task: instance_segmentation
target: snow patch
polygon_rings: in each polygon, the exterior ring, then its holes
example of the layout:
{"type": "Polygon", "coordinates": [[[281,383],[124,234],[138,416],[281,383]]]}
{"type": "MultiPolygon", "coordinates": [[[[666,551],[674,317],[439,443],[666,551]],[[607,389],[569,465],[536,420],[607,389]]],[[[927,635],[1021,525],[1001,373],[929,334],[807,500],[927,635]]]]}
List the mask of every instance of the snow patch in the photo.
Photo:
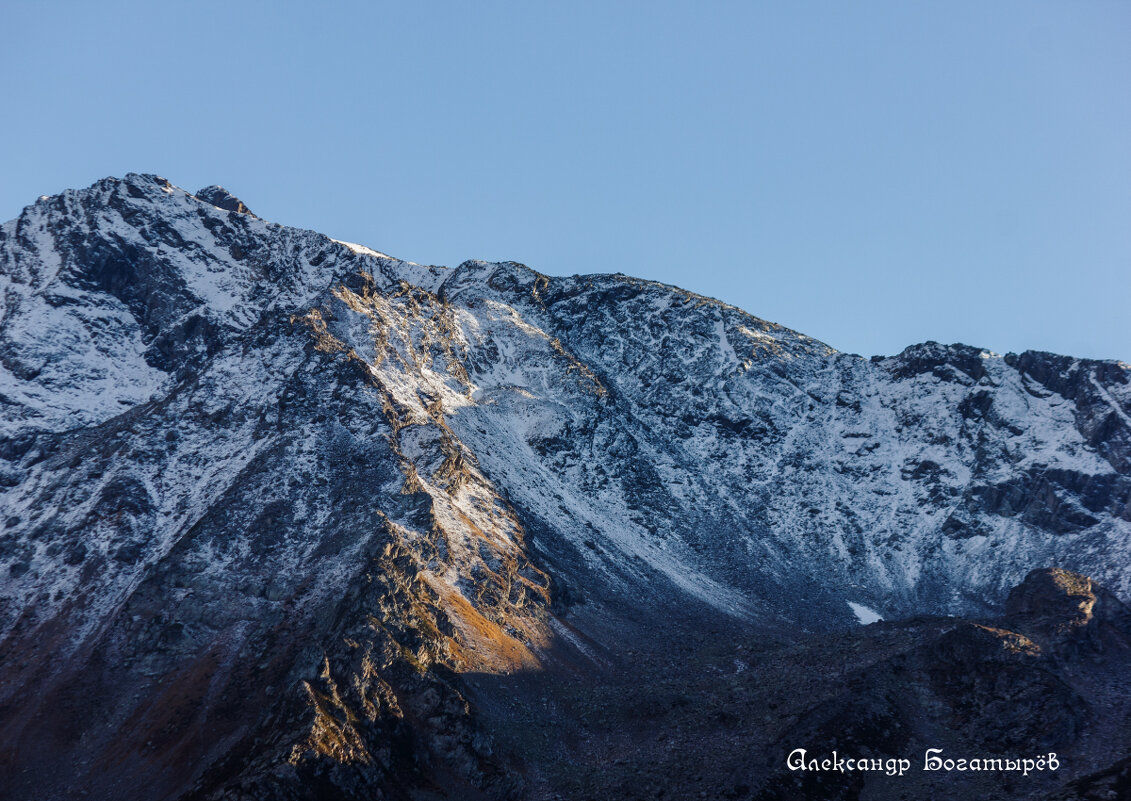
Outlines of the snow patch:
{"type": "Polygon", "coordinates": [[[868,625],[877,622],[882,621],[883,617],[869,607],[850,601],[847,603],[857,618],[861,625],[868,625]]]}
{"type": "Polygon", "coordinates": [[[341,240],[332,239],[330,240],[343,245],[356,254],[361,255],[365,255],[383,259],[390,259],[391,257],[386,254],[382,253],[361,245],[341,240]]]}

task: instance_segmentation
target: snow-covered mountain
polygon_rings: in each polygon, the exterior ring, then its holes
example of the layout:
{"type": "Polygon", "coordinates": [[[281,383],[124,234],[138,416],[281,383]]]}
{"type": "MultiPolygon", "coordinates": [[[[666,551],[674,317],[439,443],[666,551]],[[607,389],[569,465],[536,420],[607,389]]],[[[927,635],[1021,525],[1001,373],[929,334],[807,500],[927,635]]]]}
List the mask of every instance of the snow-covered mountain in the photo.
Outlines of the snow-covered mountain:
{"type": "Polygon", "coordinates": [[[219,186],[190,194],[153,175],[131,175],[40,200],[0,229],[0,738],[0,762],[38,773],[53,748],[75,767],[57,776],[56,794],[98,775],[99,787],[146,785],[153,799],[224,786],[258,764],[251,797],[284,797],[295,774],[363,794],[429,759],[478,793],[510,793],[512,779],[484,743],[457,674],[496,675],[590,661],[641,626],[710,624],[766,633],[841,631],[857,625],[858,615],[992,614],[1032,568],[1055,565],[1088,574],[1126,601],[1131,593],[1131,370],[1126,364],[925,343],[888,358],[861,359],[712,299],[622,274],[546,277],[520,264],[469,261],[453,269],[423,266],[259,218],[219,186]]]}

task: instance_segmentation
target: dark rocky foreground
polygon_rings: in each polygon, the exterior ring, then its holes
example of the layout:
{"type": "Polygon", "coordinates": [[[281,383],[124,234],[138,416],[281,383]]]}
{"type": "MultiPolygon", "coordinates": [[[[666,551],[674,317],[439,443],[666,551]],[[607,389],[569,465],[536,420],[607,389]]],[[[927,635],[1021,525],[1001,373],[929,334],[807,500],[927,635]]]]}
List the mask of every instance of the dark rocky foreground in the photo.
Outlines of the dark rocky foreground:
{"type": "MultiPolygon", "coordinates": [[[[584,652],[559,643],[536,669],[455,674],[437,665],[427,670],[390,639],[377,648],[373,631],[356,632],[365,655],[329,655],[316,678],[302,684],[307,698],[275,699],[247,678],[224,696],[208,701],[188,676],[160,689],[139,718],[114,727],[94,725],[114,691],[85,676],[51,701],[5,750],[9,797],[171,798],[258,801],[289,799],[770,799],[1120,799],[1126,797],[1131,739],[1131,611],[1110,593],[1081,575],[1057,569],[1034,570],[1008,597],[1004,616],[979,620],[932,616],[873,624],[854,631],[800,636],[675,618],[661,629],[619,622],[615,646],[590,643],[584,652]],[[1056,755],[1057,771],[924,771],[929,748],[949,759],[1011,760],[1056,755]],[[831,755],[910,763],[902,771],[790,771],[789,754],[802,747],[818,759],[831,755]],[[248,729],[256,731],[202,774],[193,776],[203,745],[248,729]],[[100,758],[60,764],[57,758],[91,736],[94,728],[100,758]]],[[[418,654],[441,648],[439,639],[418,641],[418,654]]]]}
{"type": "Polygon", "coordinates": [[[1131,551],[1131,372],[1126,365],[1029,352],[1002,357],[968,346],[916,345],[896,357],[862,360],[708,298],[617,274],[548,278],[515,263],[425,267],[260,219],[218,186],[191,195],[154,176],[133,175],[40,201],[0,229],[0,780],[6,798],[112,799],[1120,798],[1128,783],[1131,551]],[[927,748],[955,758],[1059,756],[1056,773],[922,772],[927,748]],[[795,751],[912,760],[904,775],[789,771],[786,757],[795,751]],[[850,603],[877,611],[890,621],[860,627],[850,603]]]}
{"type": "Polygon", "coordinates": [[[829,799],[1110,797],[1080,789],[1104,785],[1106,774],[1125,774],[1131,734],[1126,724],[1131,714],[1131,612],[1116,598],[1084,577],[1059,570],[1036,570],[1011,593],[1003,617],[978,621],[929,616],[872,625],[854,632],[798,637],[762,636],[730,630],[706,630],[680,638],[658,653],[634,640],[598,674],[576,672],[470,679],[484,719],[495,732],[501,753],[516,755],[524,766],[530,798],[598,798],[829,799]],[[1057,772],[923,771],[926,752],[941,748],[945,759],[1059,755],[1057,772]],[[788,753],[803,747],[811,756],[906,757],[911,765],[902,776],[878,772],[806,772],[787,769],[788,753]],[[1071,790],[1056,792],[1072,779],[1071,790]]]}

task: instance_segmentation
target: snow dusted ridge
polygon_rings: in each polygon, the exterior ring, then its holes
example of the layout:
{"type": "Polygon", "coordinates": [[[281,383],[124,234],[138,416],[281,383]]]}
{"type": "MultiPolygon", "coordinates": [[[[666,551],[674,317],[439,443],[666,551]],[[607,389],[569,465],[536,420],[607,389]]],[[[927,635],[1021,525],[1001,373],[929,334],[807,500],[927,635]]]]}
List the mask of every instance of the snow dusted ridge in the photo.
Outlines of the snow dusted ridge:
{"type": "MultiPolygon", "coordinates": [[[[434,472],[455,458],[505,502],[533,538],[535,561],[555,571],[561,586],[584,598],[596,586],[649,588],[647,593],[681,592],[739,616],[776,613],[779,592],[801,592],[813,617],[842,616],[846,593],[889,615],[918,611],[958,612],[982,609],[1037,564],[1056,563],[1094,575],[1128,597],[1130,573],[1128,367],[1031,353],[1004,357],[964,346],[918,345],[892,358],[862,360],[708,298],[618,274],[549,278],[515,263],[468,262],[453,270],[404,263],[363,247],[262,221],[217,186],[206,202],[153,176],[133,175],[39,201],[0,230],[0,435],[4,436],[5,626],[32,604],[40,615],[82,583],[92,564],[110,585],[119,573],[138,579],[211,508],[258,453],[305,436],[316,451],[324,414],[314,402],[303,410],[300,430],[279,431],[280,407],[301,373],[348,361],[360,370],[333,379],[357,407],[379,402],[403,439],[390,463],[433,496],[434,472]],[[123,524],[91,525],[108,487],[132,486],[148,522],[130,560],[117,559],[123,524]],[[84,479],[80,465],[58,465],[47,457],[78,437],[118,443],[101,474],[84,479]],[[154,445],[183,428],[179,445],[154,445]]],[[[467,538],[461,495],[449,493],[436,514],[467,538]]],[[[460,587],[459,571],[449,565],[435,579],[460,587]]],[[[273,464],[281,479],[302,469],[296,464],[273,464]]],[[[340,420],[341,436],[366,439],[340,420]]],[[[310,508],[307,523],[314,526],[325,510],[310,508]]],[[[287,497],[285,482],[264,504],[287,497]]]]}
{"type": "MultiPolygon", "coordinates": [[[[1033,567],[1077,569],[1131,598],[1131,372],[1127,365],[1030,352],[1001,356],[962,345],[922,344],[889,358],[861,359],[707,297],[618,274],[549,278],[517,263],[466,262],[455,269],[421,266],[312,232],[266,223],[221,187],[188,193],[153,175],[131,175],[40,200],[0,230],[0,653],[30,655],[0,665],[0,742],[53,742],[52,709],[75,709],[75,692],[96,700],[89,736],[68,747],[68,764],[112,772],[120,762],[102,747],[143,754],[166,728],[146,710],[169,707],[161,693],[191,689],[193,716],[223,707],[233,720],[307,720],[290,706],[299,697],[315,721],[270,729],[299,750],[282,760],[293,767],[324,746],[314,734],[336,730],[334,757],[379,766],[383,758],[347,749],[398,737],[399,703],[422,703],[459,764],[478,764],[462,698],[434,663],[457,671],[505,672],[542,663],[559,645],[594,660],[621,620],[736,619],[751,627],[829,629],[920,612],[977,614],[993,610],[1033,567]],[[333,728],[361,715],[372,718],[365,737],[333,728]],[[358,710],[325,717],[354,692],[358,710]]],[[[195,736],[162,765],[210,765],[230,747],[195,736]]],[[[153,798],[197,780],[155,771],[153,798]]]]}

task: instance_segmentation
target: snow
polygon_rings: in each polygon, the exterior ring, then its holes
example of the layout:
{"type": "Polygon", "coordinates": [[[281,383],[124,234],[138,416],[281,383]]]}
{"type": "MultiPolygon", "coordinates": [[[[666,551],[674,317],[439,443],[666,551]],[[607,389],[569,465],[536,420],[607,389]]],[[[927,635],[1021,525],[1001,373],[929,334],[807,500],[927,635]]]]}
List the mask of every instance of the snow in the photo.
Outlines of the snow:
{"type": "MultiPolygon", "coordinates": [[[[186,422],[175,450],[154,432],[134,431],[112,441],[131,456],[119,465],[157,500],[148,526],[150,557],[159,560],[216,504],[255,458],[269,451],[289,388],[298,382],[307,390],[289,475],[315,475],[328,428],[370,446],[388,440],[398,482],[414,472],[448,551],[427,561],[430,578],[460,592],[483,559],[480,544],[501,561],[548,558],[580,567],[584,587],[652,602],[700,602],[738,617],[810,621],[846,602],[861,622],[918,611],[979,612],[1037,565],[1059,564],[1091,572],[1126,598],[1131,588],[1127,561],[1111,555],[1131,553],[1131,523],[1103,509],[1089,528],[1053,534],[1018,512],[995,514],[975,507],[976,493],[1055,471],[1112,481],[1115,469],[1080,433],[1096,414],[1131,427],[1120,403],[1122,389],[1090,372],[1091,407],[1035,384],[989,351],[974,352],[985,375],[968,377],[954,366],[958,356],[939,345],[940,369],[907,375],[898,357],[871,363],[716,301],[649,281],[600,274],[549,279],[513,263],[468,262],[453,270],[398,261],[370,248],[223,212],[180,190],[138,178],[142,198],[111,181],[38,204],[4,229],[0,260],[1,436],[114,428],[124,414],[136,421],[209,419],[208,425],[186,422]],[[191,369],[188,382],[154,366],[152,332],[121,298],[80,279],[60,249],[58,232],[110,247],[129,244],[177,277],[163,331],[199,314],[213,325],[223,346],[191,369]],[[300,318],[317,309],[333,348],[314,350],[300,318]],[[357,419],[328,419],[313,388],[323,388],[357,419]],[[942,529],[953,516],[970,518],[968,536],[950,537],[942,529]],[[463,463],[461,481],[450,485],[442,470],[455,453],[463,463]],[[814,602],[796,609],[781,600],[801,586],[814,602]],[[977,398],[989,398],[989,413],[963,415],[960,410],[977,398]],[[232,256],[232,236],[246,246],[243,258],[232,256]],[[384,427],[394,413],[402,428],[393,435],[384,427]]],[[[59,525],[80,529],[114,472],[89,480],[30,455],[5,469],[0,506],[24,520],[11,535],[29,547],[31,567],[11,608],[75,588],[79,573],[28,535],[39,504],[76,492],[59,525]]],[[[150,561],[107,577],[100,603],[109,609],[146,575],[150,561]]],[[[389,517],[389,528],[416,548],[439,535],[389,517]]],[[[217,572],[247,556],[235,546],[204,559],[217,572]]],[[[86,528],[92,549],[110,550],[113,530],[86,528]]],[[[311,542],[279,556],[297,576],[311,542]]],[[[1060,509],[1076,508],[1082,499],[1068,489],[1053,487],[1060,509]]],[[[325,568],[319,581],[338,581],[352,569],[345,561],[325,568]]],[[[326,509],[309,508],[310,526],[329,525],[326,509]]],[[[373,499],[402,490],[374,487],[373,499]]]]}
{"type": "Polygon", "coordinates": [[[392,258],[385,254],[355,243],[347,242],[342,240],[332,239],[336,243],[343,245],[356,254],[369,256],[382,259],[387,259],[392,258]]]}
{"type": "Polygon", "coordinates": [[[1126,426],[1131,428],[1131,417],[1128,416],[1105,388],[1096,379],[1094,372],[1089,375],[1089,381],[1095,388],[1100,396],[1122,422],[1126,426]]]}
{"type": "Polygon", "coordinates": [[[868,625],[877,622],[882,621],[884,618],[872,609],[864,605],[850,601],[846,602],[859,621],[861,625],[868,625]]]}
{"type": "Polygon", "coordinates": [[[99,423],[151,398],[166,386],[166,375],[146,363],[140,327],[124,304],[108,294],[79,290],[59,279],[64,263],[47,225],[47,210],[38,204],[27,211],[21,227],[30,232],[29,246],[12,254],[13,260],[35,265],[34,273],[0,275],[2,298],[0,343],[11,349],[10,359],[0,360],[0,394],[11,402],[0,419],[0,436],[12,436],[27,428],[58,430],[99,423]]]}

